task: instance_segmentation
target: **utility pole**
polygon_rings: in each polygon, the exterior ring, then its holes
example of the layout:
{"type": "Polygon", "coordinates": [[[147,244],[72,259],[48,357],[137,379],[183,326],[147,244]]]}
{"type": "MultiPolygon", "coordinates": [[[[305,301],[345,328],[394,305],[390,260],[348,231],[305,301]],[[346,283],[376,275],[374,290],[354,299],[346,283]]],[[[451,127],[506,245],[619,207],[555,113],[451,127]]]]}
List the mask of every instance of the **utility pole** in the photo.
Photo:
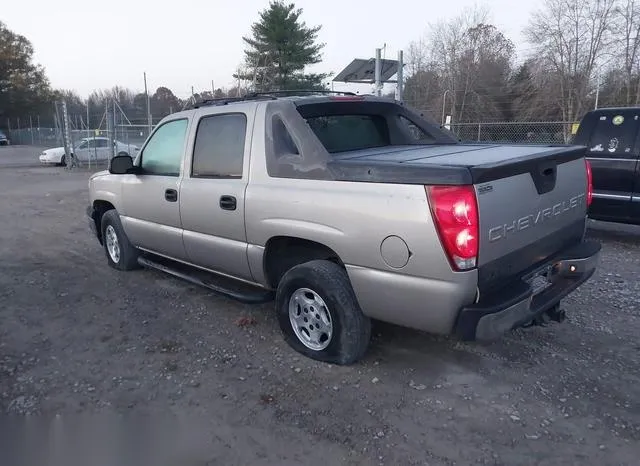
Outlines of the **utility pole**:
{"type": "Polygon", "coordinates": [[[380,97],[382,92],[381,73],[381,49],[376,47],[375,62],[375,92],[376,96],[380,97]]]}
{"type": "Polygon", "coordinates": [[[147,116],[148,134],[150,134],[152,129],[152,118],[150,106],[150,100],[148,92],[146,76],[146,72],[144,72],[144,82],[145,92],[147,107],[147,116]]]}
{"type": "Polygon", "coordinates": [[[70,169],[76,166],[75,153],[73,158],[71,154],[73,148],[72,146],[69,129],[69,121],[66,103],[63,99],[62,104],[62,130],[64,147],[65,151],[65,155],[66,167],[70,169]]]}
{"type": "Polygon", "coordinates": [[[214,82],[215,81],[211,80],[212,97],[213,98],[215,94],[215,91],[214,82]]]}
{"type": "Polygon", "coordinates": [[[397,83],[397,100],[401,102],[403,101],[403,52],[401,49],[398,53],[398,60],[397,83]]]}
{"type": "Polygon", "coordinates": [[[105,105],[106,124],[107,132],[108,137],[110,146],[110,159],[115,155],[115,123],[114,125],[115,115],[114,110],[110,107],[108,100],[105,105]]]}

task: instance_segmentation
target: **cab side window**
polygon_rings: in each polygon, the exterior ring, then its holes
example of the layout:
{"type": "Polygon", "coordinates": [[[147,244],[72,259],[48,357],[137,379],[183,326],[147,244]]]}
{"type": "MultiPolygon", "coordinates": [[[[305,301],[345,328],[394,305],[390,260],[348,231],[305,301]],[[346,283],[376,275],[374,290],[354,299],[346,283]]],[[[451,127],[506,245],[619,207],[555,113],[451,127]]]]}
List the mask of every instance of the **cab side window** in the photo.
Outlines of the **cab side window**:
{"type": "Polygon", "coordinates": [[[167,176],[179,176],[188,122],[187,119],[168,121],[158,128],[152,136],[143,150],[141,157],[141,167],[144,174],[167,176]]]}

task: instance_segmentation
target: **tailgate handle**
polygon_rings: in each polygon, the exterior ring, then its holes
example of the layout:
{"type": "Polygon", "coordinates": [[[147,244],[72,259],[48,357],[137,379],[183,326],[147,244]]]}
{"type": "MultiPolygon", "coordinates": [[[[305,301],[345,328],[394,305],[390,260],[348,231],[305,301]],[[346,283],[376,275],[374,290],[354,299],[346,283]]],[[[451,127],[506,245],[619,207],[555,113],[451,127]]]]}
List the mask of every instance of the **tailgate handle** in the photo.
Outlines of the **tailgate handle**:
{"type": "Polygon", "coordinates": [[[557,175],[557,165],[553,162],[543,164],[530,172],[534,182],[538,195],[541,195],[552,191],[555,187],[557,175]]]}

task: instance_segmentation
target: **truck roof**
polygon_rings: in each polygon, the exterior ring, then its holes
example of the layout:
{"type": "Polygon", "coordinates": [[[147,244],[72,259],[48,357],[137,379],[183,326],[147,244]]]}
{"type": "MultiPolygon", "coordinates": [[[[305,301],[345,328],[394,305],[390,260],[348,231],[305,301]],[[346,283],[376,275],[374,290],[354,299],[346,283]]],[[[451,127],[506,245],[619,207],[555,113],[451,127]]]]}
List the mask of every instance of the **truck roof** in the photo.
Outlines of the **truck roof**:
{"type": "MultiPolygon", "coordinates": [[[[286,101],[293,103],[297,107],[309,104],[335,103],[342,102],[347,103],[352,102],[369,103],[394,104],[407,109],[403,102],[387,97],[381,97],[371,94],[356,94],[351,92],[337,91],[309,90],[295,90],[291,91],[280,91],[252,93],[239,97],[208,99],[203,100],[192,105],[184,110],[167,115],[163,120],[190,116],[202,109],[213,107],[217,107],[238,104],[258,104],[267,102],[286,101]]],[[[423,112],[414,110],[421,117],[429,119],[423,112]]],[[[436,124],[432,120],[430,124],[436,124]]]]}
{"type": "Polygon", "coordinates": [[[255,102],[279,100],[290,100],[297,103],[302,102],[311,102],[318,103],[323,102],[348,100],[359,101],[376,101],[387,102],[395,100],[368,94],[356,94],[351,92],[335,91],[313,90],[293,90],[289,91],[277,91],[252,93],[239,97],[212,99],[205,99],[195,104],[190,108],[194,109],[209,106],[227,105],[237,103],[255,102]]]}

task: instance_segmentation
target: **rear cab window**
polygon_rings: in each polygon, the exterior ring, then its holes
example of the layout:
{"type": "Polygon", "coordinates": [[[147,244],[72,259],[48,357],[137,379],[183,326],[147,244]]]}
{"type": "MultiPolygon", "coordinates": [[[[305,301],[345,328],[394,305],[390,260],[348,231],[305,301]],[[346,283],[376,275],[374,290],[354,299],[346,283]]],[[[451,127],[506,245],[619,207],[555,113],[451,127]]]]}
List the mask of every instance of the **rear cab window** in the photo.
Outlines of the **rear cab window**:
{"type": "Polygon", "coordinates": [[[307,119],[307,122],[329,153],[334,153],[379,147],[390,145],[389,129],[385,118],[379,115],[346,115],[338,115],[316,116],[307,119]]]}
{"type": "Polygon", "coordinates": [[[587,145],[589,154],[594,157],[605,157],[630,156],[636,152],[635,144],[638,131],[639,119],[639,115],[626,112],[624,113],[607,113],[594,116],[595,120],[593,128],[590,133],[589,140],[587,145]]]}
{"type": "Polygon", "coordinates": [[[322,101],[298,105],[298,111],[315,135],[330,154],[393,146],[439,144],[454,144],[458,142],[434,124],[408,112],[405,107],[393,102],[359,100],[355,98],[351,101],[322,101]]]}

